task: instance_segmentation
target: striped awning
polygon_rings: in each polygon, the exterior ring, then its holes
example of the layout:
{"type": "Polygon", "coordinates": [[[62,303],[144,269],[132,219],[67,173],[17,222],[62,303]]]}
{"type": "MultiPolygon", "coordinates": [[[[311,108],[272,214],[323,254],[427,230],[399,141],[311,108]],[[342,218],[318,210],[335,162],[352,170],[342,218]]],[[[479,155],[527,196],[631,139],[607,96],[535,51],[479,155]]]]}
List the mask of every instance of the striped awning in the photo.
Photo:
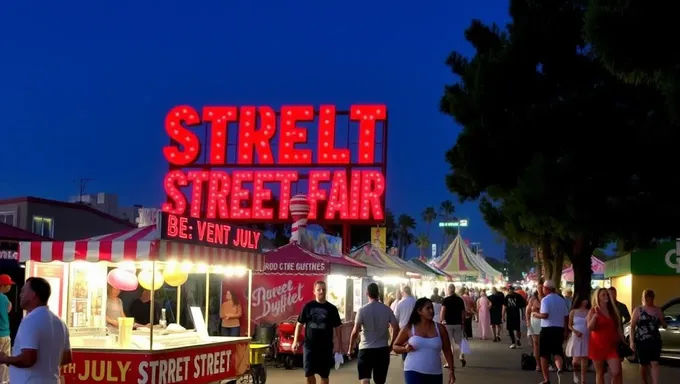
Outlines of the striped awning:
{"type": "Polygon", "coordinates": [[[254,270],[263,270],[264,260],[262,254],[223,248],[211,247],[172,241],[161,240],[155,225],[74,241],[41,241],[21,242],[19,248],[19,262],[32,261],[46,262],[57,261],[70,262],[79,260],[96,262],[101,261],[117,262],[128,261],[147,261],[151,260],[202,263],[213,265],[239,265],[254,270]]]}

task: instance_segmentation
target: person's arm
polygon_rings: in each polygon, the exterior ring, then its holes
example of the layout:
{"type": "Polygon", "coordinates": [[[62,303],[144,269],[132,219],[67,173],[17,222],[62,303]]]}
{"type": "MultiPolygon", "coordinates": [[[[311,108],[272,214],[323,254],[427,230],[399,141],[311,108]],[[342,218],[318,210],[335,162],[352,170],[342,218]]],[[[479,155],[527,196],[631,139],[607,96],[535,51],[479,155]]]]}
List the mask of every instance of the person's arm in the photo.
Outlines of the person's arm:
{"type": "Polygon", "coordinates": [[[465,326],[466,313],[465,306],[461,312],[461,330],[463,330],[465,326]]]}
{"type": "Polygon", "coordinates": [[[440,324],[436,324],[437,327],[439,327],[439,333],[441,338],[442,344],[442,351],[445,357],[445,359],[450,370],[452,375],[454,375],[454,360],[452,350],[450,343],[450,339],[446,327],[440,324]]]}
{"type": "Polygon", "coordinates": [[[123,304],[122,299],[118,298],[118,302],[122,316],[123,317],[127,317],[125,311],[123,307],[123,304]]]}
{"type": "Polygon", "coordinates": [[[73,360],[72,359],[72,355],[70,343],[70,335],[67,327],[64,325],[65,336],[64,349],[62,353],[60,366],[61,365],[66,365],[70,364],[73,360]]]}
{"type": "Polygon", "coordinates": [[[12,308],[13,308],[12,305],[11,301],[8,298],[7,303],[8,303],[8,307],[7,311],[8,313],[11,312],[12,308]]]}
{"type": "Polygon", "coordinates": [[[235,312],[233,318],[240,319],[242,316],[242,308],[240,304],[235,306],[235,312]]]}
{"type": "Polygon", "coordinates": [[[299,315],[296,324],[292,346],[294,351],[298,349],[299,346],[298,339],[300,333],[303,325],[307,323],[307,313],[308,307],[309,306],[305,305],[299,315]]]}
{"type": "Polygon", "coordinates": [[[505,322],[507,306],[506,302],[505,301],[502,306],[502,321],[505,322]]]}
{"type": "Polygon", "coordinates": [[[355,319],[354,325],[350,336],[349,343],[348,356],[352,355],[353,347],[355,344],[357,336],[362,329],[362,321],[363,321],[361,313],[362,313],[361,309],[358,310],[355,319]]]}
{"type": "Polygon", "coordinates": [[[2,363],[20,368],[29,368],[35,365],[37,358],[37,353],[39,346],[39,339],[38,324],[33,325],[33,321],[30,319],[24,319],[17,333],[17,339],[21,340],[21,350],[19,354],[15,356],[0,355],[0,365],[2,363]]]}
{"type": "Polygon", "coordinates": [[[541,319],[547,319],[548,317],[548,306],[546,301],[545,300],[541,300],[540,308],[539,312],[534,312],[532,315],[533,317],[541,319]]]}
{"type": "Polygon", "coordinates": [[[663,329],[667,328],[667,325],[663,311],[659,308],[658,309],[658,317],[660,321],[660,327],[665,328],[663,329]]]}
{"type": "Polygon", "coordinates": [[[621,311],[621,315],[623,319],[623,324],[628,323],[631,319],[631,315],[628,308],[625,304],[621,303],[620,302],[621,311]]]}
{"type": "Polygon", "coordinates": [[[443,302],[441,307],[440,314],[440,321],[442,324],[446,324],[445,319],[446,311],[446,307],[443,302]]]}
{"type": "Polygon", "coordinates": [[[395,304],[395,309],[394,313],[397,319],[400,319],[400,313],[402,310],[400,308],[400,302],[397,302],[396,306],[395,304]]]}
{"type": "Polygon", "coordinates": [[[596,328],[597,312],[596,308],[591,308],[587,316],[587,325],[588,329],[592,331],[596,328]]]}
{"type": "Polygon", "coordinates": [[[335,347],[335,352],[338,353],[342,353],[342,336],[341,329],[342,321],[340,317],[339,313],[336,308],[334,315],[333,314],[334,320],[334,325],[333,323],[334,333],[335,337],[338,343],[336,349],[335,347]]]}
{"type": "Polygon", "coordinates": [[[573,320],[576,311],[575,310],[571,310],[568,317],[568,329],[572,331],[577,337],[581,337],[582,335],[580,332],[575,329],[574,328],[573,320]]]}
{"type": "Polygon", "coordinates": [[[220,319],[228,319],[225,306],[225,303],[223,303],[220,305],[220,309],[219,314],[220,319]]]}
{"type": "Polygon", "coordinates": [[[391,350],[393,346],[396,339],[396,335],[398,335],[399,331],[399,326],[398,321],[397,321],[395,316],[392,314],[390,318],[390,327],[392,331],[392,339],[390,344],[390,348],[391,350]]]}
{"type": "Polygon", "coordinates": [[[530,326],[531,316],[530,312],[531,308],[529,305],[527,305],[524,312],[525,312],[525,319],[527,327],[528,329],[530,326]]]}
{"type": "Polygon", "coordinates": [[[408,327],[403,327],[400,331],[393,344],[393,351],[398,354],[403,354],[408,352],[411,350],[408,346],[407,342],[409,338],[409,331],[408,327]]]}
{"type": "Polygon", "coordinates": [[[637,325],[638,320],[639,312],[637,308],[635,308],[631,317],[630,327],[629,332],[629,343],[630,347],[634,352],[635,348],[635,342],[634,344],[635,337],[634,337],[637,325]]]}

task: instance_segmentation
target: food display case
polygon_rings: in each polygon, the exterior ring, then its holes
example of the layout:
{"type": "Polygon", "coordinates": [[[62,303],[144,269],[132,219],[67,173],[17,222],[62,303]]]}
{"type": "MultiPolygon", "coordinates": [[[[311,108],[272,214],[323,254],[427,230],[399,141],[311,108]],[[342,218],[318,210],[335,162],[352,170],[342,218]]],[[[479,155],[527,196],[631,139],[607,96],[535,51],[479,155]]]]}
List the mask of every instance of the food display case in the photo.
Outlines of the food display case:
{"type": "MultiPolygon", "coordinates": [[[[213,336],[208,330],[210,307],[210,281],[223,281],[226,276],[236,276],[247,281],[250,289],[252,271],[263,268],[263,257],[256,246],[249,250],[210,247],[162,240],[158,228],[154,225],[104,237],[72,242],[21,242],[19,259],[26,262],[26,277],[44,276],[54,290],[48,307],[64,320],[69,328],[73,362],[61,368],[62,383],[174,383],[189,382],[196,384],[219,382],[238,378],[249,371],[249,337],[231,337],[213,336]],[[146,304],[149,309],[147,324],[137,324],[129,314],[112,310],[116,302],[122,303],[118,295],[122,292],[139,292],[138,286],[151,293],[146,304]],[[191,280],[205,281],[203,291],[196,292],[195,285],[190,286],[193,293],[203,297],[194,304],[180,298],[184,286],[191,280]],[[183,312],[192,319],[182,326],[179,321],[183,312]],[[160,304],[158,292],[164,292],[169,299],[160,304]]],[[[250,302],[244,304],[243,324],[250,335],[250,302]]]]}

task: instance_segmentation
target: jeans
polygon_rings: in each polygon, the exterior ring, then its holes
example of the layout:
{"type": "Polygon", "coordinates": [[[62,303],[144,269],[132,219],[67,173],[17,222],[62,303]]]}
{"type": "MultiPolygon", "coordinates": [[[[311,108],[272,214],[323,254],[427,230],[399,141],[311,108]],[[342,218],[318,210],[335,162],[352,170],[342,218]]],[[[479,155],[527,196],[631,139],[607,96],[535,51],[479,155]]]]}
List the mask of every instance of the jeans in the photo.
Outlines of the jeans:
{"type": "Polygon", "coordinates": [[[404,371],[405,384],[443,384],[443,374],[431,375],[433,374],[424,374],[419,372],[413,371],[404,371]]]}
{"type": "Polygon", "coordinates": [[[239,337],[240,335],[240,327],[220,327],[221,332],[221,336],[232,337],[239,337]]]}

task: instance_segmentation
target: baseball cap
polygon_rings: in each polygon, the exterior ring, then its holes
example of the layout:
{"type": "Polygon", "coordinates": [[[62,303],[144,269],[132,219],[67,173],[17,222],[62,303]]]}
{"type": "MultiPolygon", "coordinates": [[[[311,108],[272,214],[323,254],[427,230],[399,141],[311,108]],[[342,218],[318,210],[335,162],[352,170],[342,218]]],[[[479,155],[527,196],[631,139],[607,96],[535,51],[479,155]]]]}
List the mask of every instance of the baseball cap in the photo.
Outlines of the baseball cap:
{"type": "Polygon", "coordinates": [[[555,287],[554,282],[552,280],[548,280],[544,282],[544,286],[545,288],[554,289],[555,287]]]}
{"type": "Polygon", "coordinates": [[[12,280],[10,276],[6,274],[1,274],[0,277],[0,285],[13,285],[15,284],[12,280]]]}

